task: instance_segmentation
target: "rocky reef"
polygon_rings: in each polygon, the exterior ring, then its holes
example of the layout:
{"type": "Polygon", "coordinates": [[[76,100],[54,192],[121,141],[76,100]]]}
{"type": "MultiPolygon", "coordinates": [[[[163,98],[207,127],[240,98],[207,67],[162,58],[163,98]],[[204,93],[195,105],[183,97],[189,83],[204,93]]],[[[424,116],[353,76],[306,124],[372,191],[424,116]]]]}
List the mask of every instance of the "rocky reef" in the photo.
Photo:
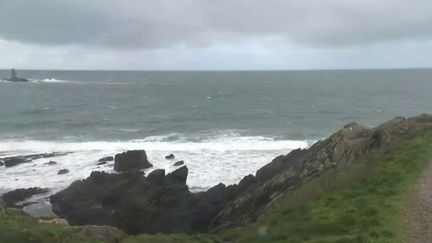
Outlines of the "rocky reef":
{"type": "Polygon", "coordinates": [[[138,167],[133,166],[121,171],[128,171],[120,174],[109,174],[101,172],[93,172],[88,179],[75,182],[63,191],[51,196],[53,211],[73,225],[83,225],[90,224],[115,226],[130,234],[147,233],[182,233],[217,232],[228,227],[239,226],[255,221],[274,201],[311,180],[331,170],[341,170],[346,167],[383,154],[402,142],[414,136],[423,129],[432,127],[432,116],[423,115],[413,118],[398,117],[375,128],[370,129],[354,123],[348,124],[328,138],[316,143],[308,149],[299,149],[278,157],[257,171],[255,175],[247,175],[236,185],[227,186],[219,184],[205,192],[191,193],[186,184],[188,169],[184,166],[167,175],[164,170],[155,170],[146,177],[139,170],[142,166],[143,152],[138,167]]]}

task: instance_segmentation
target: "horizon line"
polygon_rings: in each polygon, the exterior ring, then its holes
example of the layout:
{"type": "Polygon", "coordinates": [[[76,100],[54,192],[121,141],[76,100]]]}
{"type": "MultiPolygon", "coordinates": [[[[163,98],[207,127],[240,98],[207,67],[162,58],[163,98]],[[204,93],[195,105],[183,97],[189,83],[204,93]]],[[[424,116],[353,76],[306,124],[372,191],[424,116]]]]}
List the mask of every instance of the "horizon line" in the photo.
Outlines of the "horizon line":
{"type": "Polygon", "coordinates": [[[39,69],[17,68],[13,67],[6,69],[2,68],[0,71],[9,71],[12,69],[19,71],[108,71],[131,72],[254,72],[291,71],[356,71],[379,70],[411,70],[428,69],[432,69],[432,65],[431,67],[400,67],[378,68],[334,68],[312,69],[258,69],[39,69]]]}

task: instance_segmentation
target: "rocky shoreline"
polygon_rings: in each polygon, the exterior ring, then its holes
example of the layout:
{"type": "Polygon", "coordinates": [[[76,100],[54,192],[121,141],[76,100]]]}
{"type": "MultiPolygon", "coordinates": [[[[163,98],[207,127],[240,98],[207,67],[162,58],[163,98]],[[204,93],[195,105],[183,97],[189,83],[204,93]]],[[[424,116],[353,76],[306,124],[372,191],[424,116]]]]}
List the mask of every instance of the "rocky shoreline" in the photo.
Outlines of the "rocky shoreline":
{"type": "MultiPolygon", "coordinates": [[[[53,212],[73,225],[107,225],[117,227],[129,234],[150,233],[214,233],[226,228],[244,225],[257,219],[279,198],[305,183],[331,170],[339,170],[348,166],[385,153],[395,146],[410,138],[423,129],[432,127],[432,115],[421,115],[413,118],[398,117],[372,129],[353,123],[348,124],[326,139],[318,142],[308,149],[299,149],[278,157],[257,171],[255,175],[247,175],[237,184],[228,186],[219,184],[204,192],[192,193],[186,184],[188,173],[187,166],[182,166],[168,174],[159,169],[146,175],[140,170],[151,167],[144,150],[125,152],[114,157],[114,168],[118,173],[93,172],[87,179],[74,182],[67,188],[50,196],[53,212]]],[[[112,158],[104,158],[99,162],[107,162],[112,158]]],[[[169,159],[175,158],[169,155],[169,159]]]]}

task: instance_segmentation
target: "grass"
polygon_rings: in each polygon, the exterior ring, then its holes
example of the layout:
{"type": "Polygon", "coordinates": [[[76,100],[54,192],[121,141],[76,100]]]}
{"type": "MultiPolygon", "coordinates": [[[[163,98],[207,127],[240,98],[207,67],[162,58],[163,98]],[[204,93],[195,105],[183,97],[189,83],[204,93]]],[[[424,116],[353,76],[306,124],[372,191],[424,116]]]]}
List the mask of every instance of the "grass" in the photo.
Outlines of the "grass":
{"type": "Polygon", "coordinates": [[[89,238],[85,233],[65,230],[65,226],[39,223],[38,220],[19,210],[9,209],[6,211],[0,213],[0,243],[79,243],[83,242],[92,243],[101,243],[101,241],[89,238]]]}
{"type": "MultiPolygon", "coordinates": [[[[199,243],[222,242],[308,242],[312,243],[337,242],[404,242],[407,235],[407,227],[403,208],[408,206],[409,197],[412,193],[412,187],[418,180],[432,157],[432,131],[424,131],[413,139],[379,158],[356,164],[342,171],[332,171],[308,183],[279,200],[255,223],[239,228],[229,229],[217,235],[145,235],[131,236],[123,242],[128,243],[167,243],[182,242],[199,243]]],[[[46,242],[97,242],[90,239],[83,240],[82,236],[64,234],[62,226],[40,224],[34,219],[15,210],[9,210],[5,213],[0,213],[0,242],[16,243],[27,242],[33,243],[46,242]]]]}

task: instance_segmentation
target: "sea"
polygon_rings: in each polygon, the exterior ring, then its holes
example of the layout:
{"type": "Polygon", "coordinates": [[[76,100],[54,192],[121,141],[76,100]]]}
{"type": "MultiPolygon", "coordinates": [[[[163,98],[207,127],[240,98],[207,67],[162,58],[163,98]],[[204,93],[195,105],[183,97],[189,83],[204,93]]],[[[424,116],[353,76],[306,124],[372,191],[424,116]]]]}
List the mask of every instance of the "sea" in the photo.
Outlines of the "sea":
{"type": "MultiPolygon", "coordinates": [[[[51,158],[42,158],[10,168],[0,167],[0,193],[19,188],[46,187],[54,192],[63,189],[74,181],[88,177],[92,171],[103,171],[114,173],[111,162],[105,165],[97,165],[98,159],[128,150],[144,149],[154,167],[143,172],[148,173],[159,167],[169,172],[175,170],[174,162],[183,160],[189,169],[188,186],[194,191],[201,191],[219,183],[231,184],[236,183],[244,176],[251,174],[277,156],[298,148],[305,148],[335,132],[345,124],[354,121],[366,126],[372,127],[396,116],[410,116],[432,112],[432,69],[405,69],[401,70],[266,71],[72,71],[18,70],[18,76],[30,79],[29,83],[14,83],[0,80],[0,157],[55,152],[69,152],[65,155],[51,158]],[[69,169],[69,174],[56,175],[60,169],[69,169]],[[171,153],[175,155],[175,160],[166,160],[165,156],[171,153]],[[47,161],[56,161],[57,165],[47,165],[47,161]]],[[[10,74],[10,70],[0,70],[0,77],[7,78],[10,74]]]]}

